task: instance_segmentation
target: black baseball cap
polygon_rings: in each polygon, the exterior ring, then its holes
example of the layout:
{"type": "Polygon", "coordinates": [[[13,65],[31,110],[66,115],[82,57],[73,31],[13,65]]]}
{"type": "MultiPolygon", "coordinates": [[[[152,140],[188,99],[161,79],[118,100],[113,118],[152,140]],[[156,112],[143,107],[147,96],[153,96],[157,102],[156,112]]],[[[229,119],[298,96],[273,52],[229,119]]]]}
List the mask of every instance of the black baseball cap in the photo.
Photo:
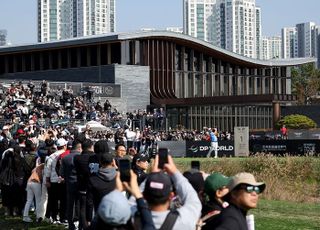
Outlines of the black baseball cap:
{"type": "Polygon", "coordinates": [[[132,160],[132,165],[134,165],[137,163],[135,162],[142,161],[148,161],[149,159],[148,155],[147,155],[143,153],[138,153],[136,154],[135,154],[132,160]]]}
{"type": "Polygon", "coordinates": [[[173,184],[171,179],[168,175],[163,172],[156,172],[148,175],[145,185],[144,194],[145,196],[152,197],[156,199],[164,198],[165,197],[169,197],[170,192],[174,191],[173,190],[173,184]]]}

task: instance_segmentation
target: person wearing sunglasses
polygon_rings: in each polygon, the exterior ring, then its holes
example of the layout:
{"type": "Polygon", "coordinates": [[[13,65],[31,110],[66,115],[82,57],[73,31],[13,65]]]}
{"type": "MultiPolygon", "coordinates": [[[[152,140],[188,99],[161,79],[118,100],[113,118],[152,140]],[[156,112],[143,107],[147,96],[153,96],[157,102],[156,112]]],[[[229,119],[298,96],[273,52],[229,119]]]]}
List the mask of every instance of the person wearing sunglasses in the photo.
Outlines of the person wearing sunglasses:
{"type": "Polygon", "coordinates": [[[213,229],[218,230],[248,230],[248,227],[246,217],[248,211],[257,207],[259,196],[265,189],[266,186],[264,182],[257,182],[254,176],[249,173],[243,172],[235,175],[227,186],[230,192],[223,199],[228,202],[229,206],[222,211],[218,217],[217,224],[213,229]]]}

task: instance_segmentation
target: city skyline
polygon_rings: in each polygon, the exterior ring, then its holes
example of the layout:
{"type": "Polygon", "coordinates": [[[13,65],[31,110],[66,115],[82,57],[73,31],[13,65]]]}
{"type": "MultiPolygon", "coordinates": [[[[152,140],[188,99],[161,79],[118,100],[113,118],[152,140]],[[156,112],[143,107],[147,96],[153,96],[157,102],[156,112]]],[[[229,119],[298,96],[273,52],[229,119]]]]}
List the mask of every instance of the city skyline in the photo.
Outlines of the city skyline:
{"type": "Polygon", "coordinates": [[[38,0],[38,42],[43,42],[55,40],[61,40],[78,37],[115,32],[115,25],[114,21],[115,15],[115,0],[96,0],[92,1],[82,0],[67,0],[63,1],[51,0],[38,0]]]}
{"type": "MultiPolygon", "coordinates": [[[[117,17],[116,20],[117,28],[116,32],[123,32],[139,30],[146,27],[160,29],[164,29],[167,27],[183,27],[183,22],[182,9],[183,5],[181,0],[164,0],[160,1],[154,0],[140,0],[128,5],[129,0],[116,0],[117,17]],[[170,4],[171,8],[168,7],[170,4]]],[[[319,18],[316,10],[320,8],[320,1],[316,0],[307,0],[303,2],[296,0],[284,0],[280,1],[272,0],[256,0],[257,6],[261,7],[262,19],[262,36],[280,36],[282,27],[291,27],[297,24],[307,22],[314,22],[320,26],[319,18]]],[[[4,29],[8,31],[7,41],[13,44],[32,43],[37,43],[37,0],[30,1],[8,0],[0,3],[0,29],[4,29]]]]}

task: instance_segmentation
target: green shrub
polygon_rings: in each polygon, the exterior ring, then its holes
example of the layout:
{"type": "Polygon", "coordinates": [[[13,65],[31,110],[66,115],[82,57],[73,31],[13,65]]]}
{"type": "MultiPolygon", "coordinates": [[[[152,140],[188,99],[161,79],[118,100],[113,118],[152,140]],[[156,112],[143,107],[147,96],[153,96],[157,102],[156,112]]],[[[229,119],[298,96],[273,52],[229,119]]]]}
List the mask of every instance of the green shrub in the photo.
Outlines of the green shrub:
{"type": "Polygon", "coordinates": [[[284,125],[288,128],[291,129],[307,129],[316,128],[317,124],[311,119],[306,116],[302,115],[294,114],[295,115],[290,115],[286,116],[282,119],[277,122],[276,127],[278,129],[284,125]]]}

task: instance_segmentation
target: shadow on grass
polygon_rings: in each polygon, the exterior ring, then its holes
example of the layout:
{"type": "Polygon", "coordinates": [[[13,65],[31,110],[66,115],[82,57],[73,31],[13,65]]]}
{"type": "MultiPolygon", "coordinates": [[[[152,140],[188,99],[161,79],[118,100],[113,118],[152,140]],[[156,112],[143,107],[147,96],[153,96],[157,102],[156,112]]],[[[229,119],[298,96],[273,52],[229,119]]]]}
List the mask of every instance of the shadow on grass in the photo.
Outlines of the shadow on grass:
{"type": "MultiPolygon", "coordinates": [[[[16,217],[8,216],[4,216],[4,209],[2,208],[0,208],[0,229],[7,230],[22,230],[26,229],[33,230],[48,230],[46,229],[55,230],[61,230],[66,228],[62,225],[57,225],[49,224],[44,222],[40,223],[32,222],[34,223],[25,223],[22,221],[22,217],[16,217]]],[[[36,220],[34,216],[30,216],[34,219],[32,220],[36,220]]]]}

